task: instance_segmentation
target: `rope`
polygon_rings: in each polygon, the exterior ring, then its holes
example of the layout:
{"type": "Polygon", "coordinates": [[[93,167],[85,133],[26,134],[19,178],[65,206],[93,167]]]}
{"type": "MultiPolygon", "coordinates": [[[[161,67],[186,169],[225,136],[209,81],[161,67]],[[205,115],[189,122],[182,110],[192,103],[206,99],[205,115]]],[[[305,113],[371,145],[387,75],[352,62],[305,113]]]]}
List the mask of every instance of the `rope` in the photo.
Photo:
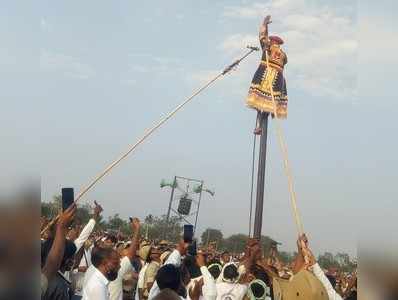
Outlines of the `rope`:
{"type": "MultiPolygon", "coordinates": [[[[252,165],[251,184],[250,203],[249,223],[249,237],[251,237],[252,219],[253,201],[253,197],[254,181],[255,163],[256,145],[256,134],[254,134],[253,148],[252,159],[252,165]]],[[[256,122],[257,124],[257,119],[256,122]]]]}
{"type": "MultiPolygon", "coordinates": [[[[273,87],[271,81],[270,86],[271,96],[273,104],[276,123],[276,126],[279,144],[283,155],[284,170],[288,180],[288,184],[291,201],[294,217],[299,235],[301,236],[304,232],[303,226],[298,209],[297,205],[296,194],[294,189],[293,180],[290,168],[288,157],[287,147],[283,137],[283,131],[278,119],[277,115],[276,100],[275,102],[273,87]]],[[[267,50],[265,51],[266,55],[267,71],[269,70],[269,61],[268,54],[267,50]]]]}
{"type": "MultiPolygon", "coordinates": [[[[141,144],[155,131],[171,118],[181,109],[187,104],[196,96],[208,87],[218,79],[222,76],[228,73],[235,67],[244,59],[253,52],[258,50],[258,48],[252,47],[248,47],[250,50],[242,57],[227,67],[221,72],[203,86],[196,91],[184,101],[179,105],[165,117],[159,121],[156,125],[151,128],[133,145],[126,152],[113,162],[102,172],[95,177],[86,187],[81,190],[73,202],[76,203],[80,199],[100,180],[133,151],[141,144]]],[[[56,222],[60,216],[60,214],[50,222],[41,232],[42,235],[46,230],[56,222]]]]}

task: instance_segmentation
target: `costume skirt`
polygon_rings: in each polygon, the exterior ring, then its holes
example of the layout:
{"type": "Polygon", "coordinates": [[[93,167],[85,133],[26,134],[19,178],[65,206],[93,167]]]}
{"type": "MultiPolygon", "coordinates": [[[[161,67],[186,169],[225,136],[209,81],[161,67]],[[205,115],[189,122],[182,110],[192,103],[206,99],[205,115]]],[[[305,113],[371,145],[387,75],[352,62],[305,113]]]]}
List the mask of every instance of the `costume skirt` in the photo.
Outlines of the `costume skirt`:
{"type": "Polygon", "coordinates": [[[280,118],[287,118],[287,106],[288,100],[285,79],[283,75],[283,69],[270,66],[268,70],[265,63],[262,62],[254,75],[246,102],[248,106],[262,112],[268,112],[274,115],[274,107],[272,99],[272,92],[275,98],[277,117],[280,118]],[[272,85],[272,91],[271,90],[272,85]]]}

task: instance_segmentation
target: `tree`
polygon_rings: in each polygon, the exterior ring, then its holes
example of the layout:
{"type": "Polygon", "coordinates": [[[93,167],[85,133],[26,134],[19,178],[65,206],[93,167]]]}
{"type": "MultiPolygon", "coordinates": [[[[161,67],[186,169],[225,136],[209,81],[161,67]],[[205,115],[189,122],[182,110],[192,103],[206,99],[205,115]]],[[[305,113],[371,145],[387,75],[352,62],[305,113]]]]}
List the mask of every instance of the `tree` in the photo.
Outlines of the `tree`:
{"type": "Polygon", "coordinates": [[[243,252],[245,248],[248,237],[247,235],[243,234],[234,234],[223,240],[222,247],[222,249],[227,250],[230,252],[234,253],[243,252]]]}
{"type": "Polygon", "coordinates": [[[58,214],[62,209],[62,203],[61,196],[59,195],[55,195],[57,196],[54,196],[52,201],[48,202],[41,202],[41,215],[49,219],[53,218],[58,215],[58,214]]]}
{"type": "Polygon", "coordinates": [[[261,236],[261,240],[260,241],[263,252],[264,253],[267,255],[270,251],[270,250],[273,245],[277,245],[277,242],[271,238],[267,236],[261,236]]]}
{"type": "Polygon", "coordinates": [[[325,269],[334,268],[339,268],[340,266],[337,260],[336,261],[333,254],[329,252],[325,252],[325,253],[318,256],[318,262],[321,267],[325,269]]]}
{"type": "Polygon", "coordinates": [[[169,218],[169,222],[167,222],[167,216],[163,215],[159,217],[154,217],[150,215],[145,218],[145,231],[148,227],[148,235],[149,239],[155,239],[159,240],[164,239],[174,242],[178,242],[181,238],[183,227],[181,223],[181,219],[176,216],[172,216],[169,218]]]}
{"type": "Polygon", "coordinates": [[[220,230],[211,228],[208,228],[202,233],[201,238],[201,242],[203,245],[207,245],[210,242],[214,242],[215,240],[220,248],[222,246],[223,236],[222,232],[220,230]]]}
{"type": "Polygon", "coordinates": [[[285,264],[289,264],[293,261],[295,257],[294,253],[283,251],[279,251],[281,252],[278,252],[280,260],[285,264]]]}
{"type": "Polygon", "coordinates": [[[120,218],[119,214],[115,214],[115,215],[108,218],[108,221],[105,226],[105,229],[115,232],[118,232],[120,229],[120,232],[126,235],[131,235],[132,233],[130,223],[120,218]]]}

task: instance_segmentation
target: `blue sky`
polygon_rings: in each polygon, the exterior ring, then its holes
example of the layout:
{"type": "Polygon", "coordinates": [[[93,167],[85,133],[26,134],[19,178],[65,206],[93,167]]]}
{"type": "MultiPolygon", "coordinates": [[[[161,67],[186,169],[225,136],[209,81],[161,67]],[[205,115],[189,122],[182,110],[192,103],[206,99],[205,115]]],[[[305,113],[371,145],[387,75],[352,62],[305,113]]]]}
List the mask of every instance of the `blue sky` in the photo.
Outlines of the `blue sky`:
{"type": "MultiPolygon", "coordinates": [[[[394,138],[396,129],[394,91],[395,69],[384,67],[397,60],[384,40],[394,34],[395,17],[371,4],[342,1],[281,0],[267,1],[174,1],[43,1],[41,5],[9,3],[0,12],[0,35],[5,46],[0,49],[0,77],[4,85],[0,91],[2,110],[0,123],[4,129],[3,165],[9,171],[2,175],[3,181],[11,181],[15,174],[40,172],[42,184],[42,200],[48,200],[64,186],[72,186],[78,190],[140,137],[144,131],[177,105],[195,89],[243,53],[247,44],[257,45],[258,26],[266,13],[274,17],[269,31],[284,37],[289,60],[286,70],[289,98],[289,117],[283,123],[303,221],[315,251],[347,251],[353,255],[362,229],[376,230],[369,220],[378,217],[387,228],[394,229],[394,191],[397,144],[394,138]]],[[[92,190],[82,201],[90,203],[95,199],[104,205],[106,215],[119,213],[124,217],[131,215],[164,214],[167,208],[168,192],[159,188],[160,180],[178,175],[202,179],[217,193],[214,198],[204,197],[199,218],[199,231],[208,226],[218,228],[227,234],[247,231],[250,184],[252,137],[255,113],[244,106],[244,99],[261,54],[254,54],[237,69],[197,98],[92,190]]],[[[282,163],[274,128],[271,121],[266,179],[263,232],[282,242],[285,249],[294,249],[296,235],[282,163]]]]}

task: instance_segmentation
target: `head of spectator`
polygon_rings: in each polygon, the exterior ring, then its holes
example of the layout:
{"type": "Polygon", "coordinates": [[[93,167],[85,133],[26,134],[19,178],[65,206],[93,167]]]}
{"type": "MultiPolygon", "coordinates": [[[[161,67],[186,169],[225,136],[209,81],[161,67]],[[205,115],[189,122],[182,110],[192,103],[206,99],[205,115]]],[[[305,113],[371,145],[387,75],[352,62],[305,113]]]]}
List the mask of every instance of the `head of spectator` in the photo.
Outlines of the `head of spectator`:
{"type": "Polygon", "coordinates": [[[165,240],[161,240],[158,245],[159,249],[163,252],[167,250],[169,250],[169,242],[165,240]]]}
{"type": "Polygon", "coordinates": [[[224,251],[221,255],[221,262],[223,265],[229,263],[231,259],[231,256],[229,252],[228,251],[224,251]]]}
{"type": "Polygon", "coordinates": [[[196,258],[194,256],[188,255],[184,258],[184,259],[182,263],[186,268],[189,273],[190,277],[191,278],[193,279],[201,276],[202,274],[199,267],[196,262],[196,258]]]}
{"type": "Polygon", "coordinates": [[[161,251],[158,247],[152,246],[150,249],[149,256],[151,261],[155,261],[160,263],[160,257],[162,252],[161,251]]]}
{"type": "Polygon", "coordinates": [[[152,299],[154,300],[181,300],[181,299],[178,294],[174,291],[170,289],[166,288],[167,289],[164,289],[158,294],[152,299]]]}
{"type": "Polygon", "coordinates": [[[171,253],[171,251],[167,251],[163,252],[160,256],[160,260],[162,265],[166,262],[171,253]]]}
{"type": "Polygon", "coordinates": [[[208,267],[208,269],[210,273],[215,280],[220,276],[222,269],[222,267],[220,263],[218,262],[217,262],[210,264],[208,267]]]}
{"type": "Polygon", "coordinates": [[[145,262],[149,262],[150,260],[150,254],[151,246],[149,245],[145,245],[141,247],[138,252],[138,256],[145,262]]]}
{"type": "Polygon", "coordinates": [[[101,239],[101,241],[100,246],[104,248],[114,248],[117,242],[117,239],[115,235],[111,234],[107,234],[106,236],[101,239]]]}
{"type": "Polygon", "coordinates": [[[221,276],[222,281],[229,283],[235,283],[238,281],[239,277],[238,269],[236,265],[233,263],[229,263],[224,266],[221,276]]]}
{"type": "Polygon", "coordinates": [[[270,296],[270,288],[262,281],[258,279],[257,279],[253,281],[249,284],[248,293],[248,295],[250,300],[263,300],[270,296]]]}
{"type": "Polygon", "coordinates": [[[160,290],[169,289],[170,289],[178,293],[181,283],[181,276],[179,268],[171,264],[166,264],[160,268],[156,276],[156,281],[160,290]]]}
{"type": "Polygon", "coordinates": [[[112,248],[106,247],[97,247],[93,249],[91,258],[93,266],[96,268],[110,281],[114,281],[117,278],[120,267],[120,257],[117,251],[112,248]]]}

